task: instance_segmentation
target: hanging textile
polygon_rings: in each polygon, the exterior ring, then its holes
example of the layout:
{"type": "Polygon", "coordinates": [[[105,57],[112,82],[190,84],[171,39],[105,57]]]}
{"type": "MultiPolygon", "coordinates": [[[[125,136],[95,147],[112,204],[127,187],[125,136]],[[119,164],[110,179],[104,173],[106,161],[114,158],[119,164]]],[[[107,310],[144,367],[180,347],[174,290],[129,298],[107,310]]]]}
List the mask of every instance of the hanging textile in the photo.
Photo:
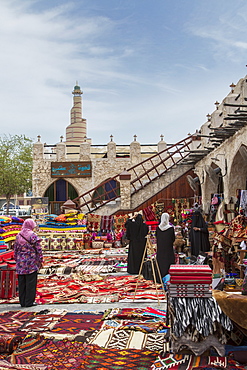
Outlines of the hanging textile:
{"type": "Polygon", "coordinates": [[[106,232],[104,233],[112,231],[113,225],[113,216],[101,216],[101,223],[100,228],[101,232],[106,232]]]}
{"type": "Polygon", "coordinates": [[[101,221],[101,217],[100,215],[92,214],[88,214],[87,217],[87,227],[88,231],[92,231],[99,232],[100,230],[101,221]]]}

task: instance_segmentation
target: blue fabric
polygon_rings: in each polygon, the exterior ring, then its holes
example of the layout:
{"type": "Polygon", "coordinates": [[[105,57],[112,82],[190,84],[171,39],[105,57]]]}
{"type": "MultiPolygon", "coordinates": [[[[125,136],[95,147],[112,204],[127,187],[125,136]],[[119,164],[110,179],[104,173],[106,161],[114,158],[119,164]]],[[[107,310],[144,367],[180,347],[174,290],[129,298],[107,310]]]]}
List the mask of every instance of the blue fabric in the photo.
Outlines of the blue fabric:
{"type": "Polygon", "coordinates": [[[167,291],[167,284],[170,280],[170,274],[166,274],[168,275],[165,275],[162,279],[164,286],[165,291],[167,291]]]}

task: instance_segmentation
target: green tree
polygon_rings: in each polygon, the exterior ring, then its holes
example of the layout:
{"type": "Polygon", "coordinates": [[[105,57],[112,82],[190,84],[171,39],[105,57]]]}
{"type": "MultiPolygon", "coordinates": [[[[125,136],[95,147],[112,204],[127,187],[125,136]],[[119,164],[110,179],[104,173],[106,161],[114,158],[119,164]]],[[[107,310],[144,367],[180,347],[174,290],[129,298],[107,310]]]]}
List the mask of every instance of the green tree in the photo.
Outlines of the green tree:
{"type": "Polygon", "coordinates": [[[24,135],[5,135],[2,137],[0,137],[0,169],[1,167],[0,176],[0,194],[6,198],[7,208],[7,214],[9,211],[9,207],[10,199],[16,194],[21,194],[31,189],[32,183],[32,140],[24,135]]]}

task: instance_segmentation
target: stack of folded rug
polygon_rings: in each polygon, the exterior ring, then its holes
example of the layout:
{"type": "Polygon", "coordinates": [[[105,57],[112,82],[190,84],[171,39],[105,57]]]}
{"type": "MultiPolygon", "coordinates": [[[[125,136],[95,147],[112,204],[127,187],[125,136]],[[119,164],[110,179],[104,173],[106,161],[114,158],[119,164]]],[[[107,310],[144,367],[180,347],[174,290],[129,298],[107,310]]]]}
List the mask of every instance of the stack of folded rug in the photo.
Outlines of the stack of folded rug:
{"type": "Polygon", "coordinates": [[[211,268],[207,265],[171,265],[169,270],[170,278],[170,282],[168,285],[169,296],[174,297],[203,297],[207,298],[212,296],[211,286],[212,282],[212,272],[211,268]]]}

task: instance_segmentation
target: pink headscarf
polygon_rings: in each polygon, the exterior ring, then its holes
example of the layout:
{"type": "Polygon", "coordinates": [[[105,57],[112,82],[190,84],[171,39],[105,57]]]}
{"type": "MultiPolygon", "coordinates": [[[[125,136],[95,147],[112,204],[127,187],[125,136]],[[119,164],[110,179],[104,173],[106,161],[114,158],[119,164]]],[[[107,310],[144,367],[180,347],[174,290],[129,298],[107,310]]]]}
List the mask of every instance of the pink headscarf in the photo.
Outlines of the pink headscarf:
{"type": "Polygon", "coordinates": [[[25,220],[22,226],[21,232],[18,235],[18,241],[21,245],[25,245],[23,244],[27,243],[27,240],[29,241],[32,235],[34,234],[33,229],[37,226],[35,222],[32,218],[29,218],[25,220]],[[24,238],[20,237],[23,235],[24,238]],[[23,239],[25,238],[28,240],[23,239]]]}

